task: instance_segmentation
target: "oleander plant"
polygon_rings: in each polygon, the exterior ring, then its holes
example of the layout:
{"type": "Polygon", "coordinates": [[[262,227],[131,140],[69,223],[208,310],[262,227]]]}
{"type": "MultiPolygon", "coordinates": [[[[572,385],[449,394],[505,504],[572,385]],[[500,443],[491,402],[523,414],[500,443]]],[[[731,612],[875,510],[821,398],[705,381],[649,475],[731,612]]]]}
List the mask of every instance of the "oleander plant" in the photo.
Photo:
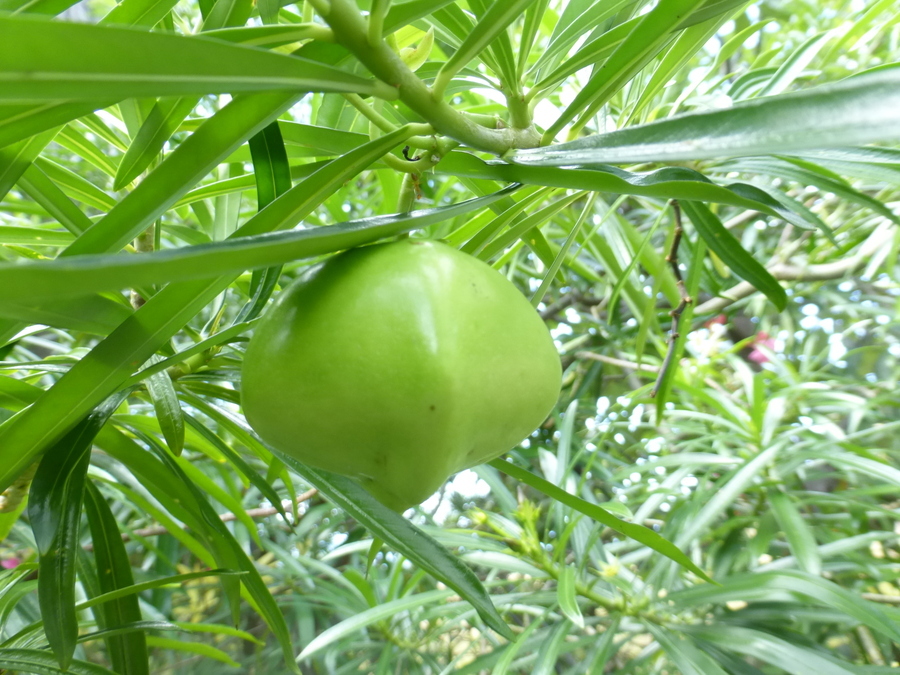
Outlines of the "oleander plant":
{"type": "Polygon", "coordinates": [[[891,0],[0,0],[0,674],[607,675],[880,675],[900,668],[900,15],[891,0]]]}

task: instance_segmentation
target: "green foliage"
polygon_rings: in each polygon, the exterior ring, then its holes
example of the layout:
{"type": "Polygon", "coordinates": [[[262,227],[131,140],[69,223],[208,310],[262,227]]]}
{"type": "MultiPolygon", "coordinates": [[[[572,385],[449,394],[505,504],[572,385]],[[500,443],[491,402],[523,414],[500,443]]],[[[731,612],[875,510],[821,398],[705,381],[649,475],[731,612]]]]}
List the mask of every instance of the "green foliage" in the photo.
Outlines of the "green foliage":
{"type": "Polygon", "coordinates": [[[680,0],[405,0],[214,1],[0,0],[0,563],[0,671],[43,673],[522,673],[873,674],[895,672],[900,655],[900,468],[897,464],[900,360],[900,148],[900,29],[895,2],[680,0]],[[380,505],[356,483],[273,452],[246,426],[240,406],[240,370],[247,337],[280,289],[335,252],[407,234],[441,240],[494,266],[530,299],[554,335],[564,370],[562,394],[552,417],[504,458],[462,473],[424,504],[399,515],[380,505]]]}

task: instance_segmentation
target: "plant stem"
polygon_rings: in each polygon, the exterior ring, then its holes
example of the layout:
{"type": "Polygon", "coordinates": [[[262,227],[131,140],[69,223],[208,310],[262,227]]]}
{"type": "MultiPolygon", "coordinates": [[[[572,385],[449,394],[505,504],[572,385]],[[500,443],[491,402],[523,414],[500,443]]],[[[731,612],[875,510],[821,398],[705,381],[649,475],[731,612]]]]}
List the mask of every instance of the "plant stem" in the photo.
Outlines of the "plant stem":
{"type": "Polygon", "coordinates": [[[313,7],[316,12],[320,14],[323,18],[328,16],[331,12],[331,5],[332,3],[327,0],[307,0],[308,5],[313,7]]]}
{"type": "Polygon", "coordinates": [[[412,211],[419,196],[419,184],[420,174],[411,172],[404,175],[399,193],[397,209],[398,213],[408,213],[412,211]]]}
{"type": "Polygon", "coordinates": [[[366,103],[358,94],[352,93],[343,94],[345,99],[365,117],[383,132],[388,133],[395,131],[397,127],[366,103]]]}
{"type": "Polygon", "coordinates": [[[444,153],[439,149],[427,149],[425,154],[421,157],[414,158],[407,160],[399,158],[394,155],[389,153],[381,158],[392,169],[408,174],[419,174],[435,166],[442,158],[444,153]]]}
{"type": "MultiPolygon", "coordinates": [[[[438,133],[448,136],[470,147],[503,156],[509,149],[536,147],[540,137],[533,127],[526,128],[488,129],[474,122],[445,102],[436,98],[422,80],[417,77],[394,51],[382,39],[374,45],[369,44],[367,23],[357,9],[355,2],[348,0],[333,0],[329,5],[327,14],[320,12],[334,32],[337,42],[345,47],[379,79],[397,88],[399,97],[410,108],[431,124],[438,133]]],[[[324,4],[322,0],[314,0],[314,7],[324,4]]]]}
{"type": "Polygon", "coordinates": [[[659,374],[653,389],[650,394],[651,398],[655,397],[661,386],[675,353],[676,345],[679,335],[679,321],[682,314],[688,305],[693,303],[693,299],[687,294],[685,283],[680,271],[678,259],[678,250],[683,232],[680,207],[677,201],[673,200],[672,204],[675,220],[675,233],[670,251],[666,258],[670,265],[676,280],[679,293],[681,298],[679,305],[670,312],[672,323],[666,356],[659,370],[659,374]]]}
{"type": "Polygon", "coordinates": [[[368,19],[368,40],[370,45],[374,46],[381,42],[383,32],[384,20],[389,10],[391,4],[391,0],[372,0],[371,10],[368,19]]]}
{"type": "MultiPolygon", "coordinates": [[[[168,528],[160,525],[156,525],[134,530],[131,534],[122,532],[121,539],[126,542],[131,540],[133,536],[143,538],[162,535],[169,533],[168,528]]],[[[281,506],[285,512],[311,499],[319,493],[313,488],[297,496],[296,500],[283,500],[281,506]]],[[[280,512],[277,507],[261,507],[254,509],[245,510],[246,515],[253,519],[265,518],[280,512]]],[[[231,522],[237,520],[237,514],[230,512],[219,515],[222,522],[231,522]]],[[[88,544],[82,547],[86,550],[93,550],[93,544],[88,544]]]]}
{"type": "Polygon", "coordinates": [[[639,364],[634,362],[616,358],[592,352],[581,351],[576,353],[577,358],[599,361],[605,363],[619,367],[634,370],[641,370],[654,373],[658,373],[661,368],[647,364],[639,364]]]}
{"type": "MultiPolygon", "coordinates": [[[[139,253],[142,252],[153,252],[155,243],[157,224],[153,223],[143,233],[139,235],[135,241],[135,251],[139,253]]],[[[145,304],[146,300],[141,294],[132,289],[130,296],[130,303],[134,309],[138,309],[145,304]]]]}
{"type": "Polygon", "coordinates": [[[517,88],[506,96],[510,124],[513,128],[526,130],[532,127],[532,115],[523,92],[517,88]]]}

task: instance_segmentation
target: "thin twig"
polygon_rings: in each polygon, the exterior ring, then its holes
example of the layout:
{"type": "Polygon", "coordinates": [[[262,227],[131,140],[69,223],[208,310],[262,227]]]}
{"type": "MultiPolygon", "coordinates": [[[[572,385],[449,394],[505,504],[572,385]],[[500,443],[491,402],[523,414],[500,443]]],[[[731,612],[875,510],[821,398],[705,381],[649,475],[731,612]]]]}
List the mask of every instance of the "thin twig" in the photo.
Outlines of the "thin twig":
{"type": "MultiPolygon", "coordinates": [[[[135,530],[131,533],[123,533],[122,536],[123,541],[130,541],[134,536],[143,538],[167,534],[169,530],[163,526],[157,525],[135,530]]],[[[268,517],[279,512],[277,507],[272,506],[246,510],[245,513],[252,519],[259,519],[268,517]]],[[[296,503],[298,505],[309,500],[317,494],[317,489],[311,489],[296,497],[295,503],[290,500],[283,500],[281,506],[284,511],[292,508],[296,503]]],[[[239,517],[235,513],[230,512],[219,515],[222,522],[230,522],[235,520],[239,517]]],[[[88,544],[84,548],[91,551],[92,545],[88,544]]]]}
{"type": "Polygon", "coordinates": [[[560,312],[576,304],[594,308],[598,307],[602,308],[607,302],[608,298],[596,298],[584,295],[576,291],[572,291],[563,295],[557,300],[549,305],[543,310],[539,312],[542,319],[546,320],[551,319],[560,312]]]}
{"type": "Polygon", "coordinates": [[[862,593],[861,597],[866,600],[885,604],[900,605],[900,596],[871,593],[862,593]]]}
{"type": "MultiPolygon", "coordinates": [[[[893,234],[891,225],[885,225],[875,230],[860,247],[855,255],[835,262],[803,266],[789,263],[777,263],[766,268],[775,279],[783,281],[824,281],[842,278],[864,266],[877,251],[891,241],[893,234]]],[[[741,282],[722,293],[720,297],[712,299],[698,306],[694,314],[701,315],[717,312],[757,292],[756,288],[747,282],[741,282]]]]}
{"type": "Polygon", "coordinates": [[[759,215],[760,212],[752,210],[748,210],[724,222],[723,224],[726,229],[731,229],[746,222],[759,215]]]}
{"type": "Polygon", "coordinates": [[[856,632],[859,639],[860,643],[864,650],[869,663],[879,666],[885,666],[885,660],[878,646],[878,644],[868,627],[861,625],[856,627],[856,632]]]}
{"type": "Polygon", "coordinates": [[[660,388],[674,356],[677,340],[679,336],[678,330],[680,318],[686,307],[694,301],[687,293],[684,280],[681,273],[678,260],[678,251],[683,231],[680,207],[677,201],[672,200],[672,204],[675,223],[675,231],[670,251],[666,256],[677,282],[677,286],[681,300],[678,306],[670,312],[672,320],[667,352],[663,362],[659,370],[659,374],[653,389],[650,394],[651,398],[656,396],[660,388]]]}
{"type": "Polygon", "coordinates": [[[647,364],[639,364],[635,362],[629,361],[591,352],[581,351],[575,354],[578,358],[594,360],[624,368],[634,370],[642,370],[655,373],[659,372],[661,368],[647,364]]]}
{"type": "Polygon", "coordinates": [[[389,120],[379,113],[357,94],[351,93],[344,93],[343,96],[353,107],[383,132],[388,133],[395,131],[398,127],[389,120]]]}

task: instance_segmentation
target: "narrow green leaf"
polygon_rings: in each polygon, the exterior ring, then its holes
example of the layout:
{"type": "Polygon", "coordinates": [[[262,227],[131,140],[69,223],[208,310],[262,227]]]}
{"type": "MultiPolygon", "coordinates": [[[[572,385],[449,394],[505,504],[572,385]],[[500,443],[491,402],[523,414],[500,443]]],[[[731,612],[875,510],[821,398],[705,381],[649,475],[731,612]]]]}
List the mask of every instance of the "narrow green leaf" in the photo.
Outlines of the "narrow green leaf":
{"type": "Polygon", "coordinates": [[[544,624],[544,620],[546,616],[546,611],[542,617],[535,617],[516,639],[504,648],[500,659],[497,663],[492,671],[492,675],[507,675],[514,661],[523,647],[529,644],[535,631],[544,624]]]}
{"type": "MultiPolygon", "coordinates": [[[[873,211],[899,225],[900,217],[882,202],[854,188],[838,175],[819,165],[805,159],[790,157],[780,158],[743,158],[722,165],[722,170],[729,166],[740,167],[736,170],[747,171],[780,177],[806,186],[814,185],[824,192],[831,192],[850,202],[858,204],[873,211]]],[[[893,177],[900,181],[900,175],[893,177]]]]}
{"type": "MultiPolygon", "coordinates": [[[[580,2],[576,0],[565,3],[562,7],[562,12],[555,26],[549,42],[530,72],[544,73],[562,58],[582,35],[598,26],[602,26],[607,20],[634,3],[634,0],[618,0],[606,1],[590,0],[580,2]]],[[[627,31],[619,38],[623,40],[641,18],[637,17],[621,24],[612,31],[627,25],[627,31]]],[[[591,42],[587,42],[568,60],[571,61],[579,58],[582,49],[590,49],[591,42]]],[[[574,72],[590,63],[584,63],[575,68],[574,72]]],[[[544,83],[540,82],[539,86],[544,89],[544,83]]]]}
{"type": "Polygon", "coordinates": [[[254,8],[254,0],[217,0],[210,11],[204,14],[204,19],[201,31],[242,26],[247,22],[254,8]]]}
{"type": "Polygon", "coordinates": [[[176,364],[182,363],[194,355],[215,347],[226,344],[230,342],[242,340],[239,336],[253,327],[255,321],[250,321],[239,324],[235,324],[224,330],[214,334],[188,348],[177,353],[170,357],[161,360],[152,365],[146,366],[136,373],[121,386],[125,387],[136,385],[150,375],[164,370],[176,364]]]}
{"type": "Polygon", "coordinates": [[[177,0],[122,0],[106,15],[100,20],[99,24],[142,26],[150,28],[159,23],[171,10],[177,4],[177,0]]]}
{"type": "MultiPolygon", "coordinates": [[[[225,276],[213,280],[169,284],[151,298],[104,340],[95,347],[28,408],[0,424],[0,490],[4,490],[33,461],[33,457],[61,436],[95,405],[112,392],[204,306],[230,285],[235,276],[225,276]]],[[[381,137],[327,164],[256,216],[232,236],[238,237],[294,226],[343,184],[410,135],[410,131],[404,128],[381,137]]]]}
{"type": "Polygon", "coordinates": [[[76,4],[77,0],[2,0],[0,3],[0,11],[15,13],[25,13],[52,16],[62,13],[67,9],[76,4]]]}
{"type": "Polygon", "coordinates": [[[120,190],[140,175],[160,153],[164,146],[198,102],[197,97],[166,98],[156,102],[141,127],[119,164],[115,177],[113,189],[120,190]]]}
{"type": "Polygon", "coordinates": [[[715,58],[704,71],[703,76],[698,78],[682,89],[668,116],[674,116],[682,104],[693,96],[698,87],[716,76],[720,71],[722,64],[733,57],[736,52],[754,35],[765,28],[772,20],[766,19],[752,24],[730,36],[718,52],[715,58]]]}
{"type": "Polygon", "coordinates": [[[0,150],[0,199],[6,196],[22,175],[44,148],[56,135],[56,130],[51,130],[39,135],[7,147],[0,150]]]}
{"type": "MultiPolygon", "coordinates": [[[[126,256],[79,256],[32,263],[0,264],[0,284],[10,283],[0,303],[0,315],[8,302],[31,302],[43,298],[57,298],[88,293],[97,290],[108,290],[190,279],[215,277],[223,274],[306,258],[347,249],[401,233],[423,228],[484,207],[516,190],[518,186],[514,185],[493,194],[438,208],[388,216],[377,216],[326,227],[230,238],[222,242],[126,256]]],[[[279,205],[280,199],[268,209],[248,221],[243,228],[261,229],[257,219],[273,222],[269,212],[279,205]]]]}
{"type": "Polygon", "coordinates": [[[100,335],[107,335],[132,315],[131,309],[125,305],[106,297],[98,296],[87,296],[70,299],[63,302],[54,300],[17,302],[0,302],[0,317],[11,319],[28,324],[42,324],[100,335]]]}
{"type": "MultiPolygon", "coordinates": [[[[435,80],[433,88],[438,92],[443,92],[455,74],[483,50],[515,20],[535,0],[495,0],[451,57],[442,67],[435,80]]],[[[513,75],[516,68],[513,64],[513,75]]]]}
{"type": "Polygon", "coordinates": [[[621,619],[620,615],[614,615],[610,623],[598,641],[594,649],[594,653],[588,661],[588,672],[592,674],[597,673],[602,673],[610,659],[614,656],[620,646],[615,643],[615,638],[621,619]]]}
{"type": "Polygon", "coordinates": [[[40,556],[40,579],[38,594],[47,639],[61,668],[65,670],[71,664],[78,633],[78,621],[75,610],[75,561],[73,553],[80,546],[78,534],[83,500],[85,476],[90,457],[90,450],[94,437],[128,393],[124,392],[114,396],[99,406],[57,443],[47,450],[33,480],[29,496],[28,514],[40,556]]]}
{"type": "Polygon", "coordinates": [[[549,5],[549,0],[540,0],[536,4],[532,4],[526,9],[524,23],[519,42],[519,53],[517,61],[517,73],[520,81],[527,67],[528,59],[537,36],[540,30],[541,24],[549,5]]]}
{"type": "Polygon", "coordinates": [[[171,576],[135,584],[108,592],[76,605],[76,611],[82,611],[98,605],[111,602],[149,590],[165,587],[172,587],[179,586],[185,582],[203,578],[225,576],[242,576],[246,572],[220,569],[213,569],[171,576]]]}
{"type": "Polygon", "coordinates": [[[776,519],[789,544],[792,553],[798,561],[803,570],[813,575],[819,575],[821,571],[821,560],[818,553],[817,544],[813,533],[809,526],[805,523],[799,511],[787,493],[769,491],[769,502],[776,519]]]}
{"type": "Polygon", "coordinates": [[[641,92],[640,97],[629,114],[629,120],[636,118],[644,109],[659,93],[677,72],[681,70],[685,65],[718,31],[723,24],[730,19],[730,15],[721,15],[687,28],[678,36],[665,54],[660,60],[649,81],[641,92]]]}
{"type": "MultiPolygon", "coordinates": [[[[147,636],[147,640],[148,646],[166,650],[171,650],[190,654],[194,654],[209,658],[234,668],[241,668],[240,664],[235,661],[225,652],[211,645],[201,642],[185,641],[181,641],[169,638],[162,638],[154,636],[147,636]]],[[[299,669],[294,671],[299,673],[299,669]]]]}
{"type": "Polygon", "coordinates": [[[54,139],[59,145],[69,150],[74,154],[82,158],[109,176],[114,176],[119,159],[117,156],[110,156],[106,154],[105,149],[94,141],[88,140],[84,133],[73,124],[69,124],[61,129],[54,139]]]}
{"type": "MultiPolygon", "coordinates": [[[[10,583],[0,595],[0,623],[8,625],[8,619],[17,608],[20,601],[29,596],[33,598],[37,588],[38,580],[28,581],[21,581],[22,577],[34,573],[38,565],[34,563],[27,563],[18,566],[15,570],[18,575],[4,579],[10,583]]],[[[49,661],[55,664],[55,659],[52,654],[44,651],[49,661]]]]}
{"type": "MultiPolygon", "coordinates": [[[[180,404],[170,376],[165,370],[146,377],[145,383],[153,405],[159,425],[168,446],[175,456],[180,456],[183,450],[185,433],[184,420],[180,404]]],[[[155,354],[149,361],[149,365],[153,365],[163,359],[155,354]]]]}
{"type": "Polygon", "coordinates": [[[557,596],[560,608],[564,615],[575,625],[580,628],[584,628],[584,619],[577,602],[576,593],[576,572],[573,566],[563,564],[558,577],[557,596]]]}
{"type": "MultiPolygon", "coordinates": [[[[164,145],[198,103],[197,97],[188,97],[160,100],[156,102],[142,125],[140,130],[119,165],[113,189],[119,190],[136,178],[158,156],[164,145]]],[[[136,23],[151,19],[160,12],[167,13],[173,6],[172,0],[129,0],[120,4],[100,23],[132,23],[120,19],[133,18],[136,23]],[[119,9],[122,16],[114,16],[119,9]]],[[[244,7],[249,12],[249,2],[231,4],[232,9],[243,8],[236,13],[221,12],[203,22],[203,30],[243,24],[248,19],[244,14],[244,7]]],[[[227,2],[220,2],[215,7],[226,6],[227,2]]],[[[146,25],[155,25],[155,21],[146,25]]]]}
{"type": "Polygon", "coordinates": [[[726,229],[717,216],[701,203],[686,201],[681,203],[682,208],[710,249],[740,277],[748,282],[768,297],[780,312],[788,305],[786,292],[777,280],[743,248],[736,238],[726,229]]]}
{"type": "Polygon", "coordinates": [[[722,647],[727,651],[736,652],[773,665],[792,675],[809,675],[813,673],[820,675],[857,675],[856,670],[823,656],[821,651],[805,648],[764,632],[745,627],[728,625],[720,622],[713,626],[687,626],[680,628],[683,632],[722,647]]]}
{"type": "Polygon", "coordinates": [[[275,119],[295,101],[296,95],[280,92],[266,94],[254,94],[237,97],[205,122],[114,208],[102,219],[96,223],[65,251],[66,256],[119,250],[143,231],[236,148],[275,119]]]}
{"type": "Polygon", "coordinates": [[[335,625],[331,626],[315,637],[303,650],[297,657],[297,661],[303,661],[338,641],[372,624],[392,617],[399,613],[410,610],[423,608],[433,603],[437,603],[448,598],[454,592],[449,590],[433,590],[386,602],[359,613],[335,625]]]}
{"type": "Polygon", "coordinates": [[[241,45],[127,28],[37,20],[31,17],[0,17],[0,35],[4,36],[0,55],[0,98],[56,101],[63,99],[88,101],[113,97],[119,100],[130,97],[173,96],[276,90],[298,92],[315,91],[350,92],[394,98],[397,90],[385,84],[363,79],[321,63],[241,45]]]}
{"type": "Polygon", "coordinates": [[[305,23],[301,24],[279,24],[259,26],[245,26],[217,29],[204,30],[204,36],[230,42],[236,42],[251,46],[271,48],[312,39],[322,39],[330,36],[328,29],[318,24],[305,23]]]}
{"type": "Polygon", "coordinates": [[[735,575],[716,587],[697,587],[672,593],[670,597],[676,607],[691,607],[704,604],[723,604],[732,600],[767,603],[791,602],[791,598],[796,595],[822,606],[833,608],[878,631],[895,642],[900,641],[900,628],[886,615],[878,604],[863,599],[857,594],[823,578],[799,571],[783,570],[775,572],[764,572],[735,575]]]}
{"type": "Polygon", "coordinates": [[[274,449],[268,448],[289,467],[310,482],[331,501],[372,532],[377,537],[407,558],[414,564],[455,590],[476,609],[487,625],[508,639],[515,638],[493,605],[488,594],[473,572],[443,547],[400,515],[379,502],[354,481],[348,478],[306,466],[295,459],[274,449]]]}
{"type": "MultiPolygon", "coordinates": [[[[627,288],[631,293],[635,291],[631,276],[633,271],[641,261],[642,254],[647,248],[648,243],[666,214],[667,210],[661,210],[658,216],[642,239],[629,263],[623,270],[611,292],[608,306],[616,307],[623,289],[627,288]]],[[[645,262],[644,267],[664,283],[670,278],[662,264],[658,265],[655,269],[645,262]]],[[[680,299],[676,287],[674,295],[665,294],[675,306],[680,299]]],[[[629,225],[622,219],[616,219],[615,211],[611,209],[612,213],[610,214],[617,224],[623,225],[622,230],[629,225]]],[[[651,294],[651,298],[658,296],[651,294]]]]}
{"type": "MultiPolygon", "coordinates": [[[[285,619],[275,600],[262,578],[258,569],[231,532],[207,500],[205,495],[191,478],[185,472],[182,464],[166,452],[155,447],[157,456],[176,481],[175,488],[185,496],[181,499],[190,499],[192,514],[198,524],[202,523],[203,528],[206,532],[207,545],[218,550],[219,556],[230,560],[235,567],[246,573],[241,582],[254,602],[256,610],[273,632],[281,648],[284,657],[289,666],[293,666],[293,647],[285,619]]],[[[232,606],[232,619],[237,624],[240,609],[235,601],[232,606]]],[[[198,469],[191,473],[195,479],[201,474],[198,469]]],[[[292,667],[293,671],[299,673],[298,668],[292,667]]],[[[148,638],[148,645],[152,645],[152,641],[148,638]]],[[[151,440],[146,435],[143,440],[151,440]]],[[[226,593],[230,589],[226,585],[226,593]]]]}
{"type": "MultiPolygon", "coordinates": [[[[481,251],[497,233],[509,224],[519,222],[525,209],[539,202],[554,192],[551,188],[537,189],[526,190],[519,201],[513,201],[509,206],[502,202],[497,205],[494,210],[503,209],[499,214],[489,220],[484,226],[479,228],[459,249],[474,256],[481,251]]],[[[469,232],[464,235],[458,231],[449,239],[452,243],[457,235],[461,239],[465,239],[469,232]]],[[[488,219],[491,215],[486,213],[483,217],[488,219]]],[[[474,225],[478,225],[477,219],[474,225]]]]}
{"type": "Polygon", "coordinates": [[[592,192],[586,200],[585,204],[575,223],[553,261],[547,268],[540,285],[531,299],[532,306],[537,307],[541,302],[567,256],[571,247],[574,243],[589,215],[593,214],[596,195],[592,192]]]}
{"type": "Polygon", "coordinates": [[[600,164],[687,160],[790,153],[797,151],[900,140],[900,69],[888,69],[793,93],[744,101],[724,110],[690,113],[647,124],[590,136],[566,143],[530,150],[518,150],[509,154],[508,160],[528,166],[591,166],[600,164]]]}
{"type": "Polygon", "coordinates": [[[725,484],[717,488],[714,495],[692,519],[678,537],[677,542],[682,546],[688,545],[711,525],[714,520],[722,514],[746,488],[769,464],[780,450],[779,446],[773,445],[760,452],[738,469],[725,484]]]}
{"type": "Polygon", "coordinates": [[[364,144],[369,140],[367,135],[324,127],[279,120],[279,129],[285,144],[312,148],[320,151],[324,154],[337,155],[346,153],[364,144]]]}
{"type": "Polygon", "coordinates": [[[510,462],[499,459],[489,463],[494,468],[532,487],[545,495],[558,501],[626,536],[631,538],[665,556],[709,582],[714,583],[711,578],[673,544],[652,530],[643,526],[621,520],[597,505],[586,501],[569,493],[550,482],[510,462]]]}
{"type": "Polygon", "coordinates": [[[698,172],[684,168],[669,167],[646,174],[631,173],[611,166],[593,166],[589,169],[567,169],[554,167],[514,165],[501,162],[485,162],[467,153],[453,152],[434,168],[436,172],[450,175],[555,187],[668,199],[720,203],[763,212],[783,219],[804,229],[817,228],[818,224],[803,219],[759,188],[743,183],[733,183],[726,186],[717,185],[698,172]]]}
{"type": "MultiPolygon", "coordinates": [[[[96,487],[88,480],[85,498],[85,509],[91,532],[91,538],[99,583],[101,592],[106,593],[132,586],[134,582],[130,563],[117,522],[105,499],[96,487]]],[[[113,669],[122,675],[149,675],[149,660],[145,635],[141,630],[119,635],[111,635],[104,638],[113,669]]],[[[102,604],[105,630],[109,630],[140,622],[142,618],[137,596],[131,595],[102,604]]]]}
{"type": "Polygon", "coordinates": [[[255,644],[263,646],[265,642],[257,637],[248,632],[226,625],[195,622],[186,622],[176,621],[172,623],[183,631],[195,633],[207,632],[217,635],[225,635],[239,638],[255,644]]]}
{"type": "MultiPolygon", "coordinates": [[[[144,621],[143,620],[119,625],[118,627],[99,630],[94,632],[81,634],[78,639],[78,643],[83,643],[102,639],[107,642],[112,639],[120,638],[124,636],[129,637],[133,634],[143,634],[144,631],[175,631],[182,632],[181,628],[173,623],[166,621],[144,621]]],[[[120,673],[123,672],[120,668],[116,670],[120,673]]]]}
{"type": "MultiPolygon", "coordinates": [[[[261,210],[292,187],[291,169],[279,125],[274,122],[250,139],[249,143],[257,188],[257,209],[261,210]]],[[[250,299],[245,307],[239,312],[236,321],[245,321],[256,317],[261,312],[274,290],[282,269],[280,265],[254,271],[251,280],[250,299]]]]}
{"type": "Polygon", "coordinates": [[[597,70],[555,122],[545,131],[544,138],[548,143],[577,115],[591,113],[592,109],[606,102],[650,60],[668,37],[673,24],[677,24],[705,0],[660,0],[655,7],[645,14],[632,31],[608,58],[603,68],[597,70]]]}
{"type": "Polygon", "coordinates": [[[66,668],[61,668],[56,664],[52,655],[43,650],[25,649],[0,649],[0,668],[14,672],[33,673],[37,675],[117,675],[111,671],[101,666],[81,661],[71,661],[66,668]]]}
{"type": "Polygon", "coordinates": [[[783,93],[807,67],[832,35],[829,30],[809,38],[792,53],[779,68],[766,85],[758,92],[757,96],[762,97],[783,93]]]}
{"type": "Polygon", "coordinates": [[[557,669],[565,639],[572,629],[566,622],[560,622],[549,630],[549,634],[541,641],[534,667],[531,671],[532,675],[553,675],[558,672],[557,669]]]}
{"type": "Polygon", "coordinates": [[[101,211],[106,211],[116,206],[116,200],[85,178],[53,161],[40,156],[35,162],[35,166],[40,168],[50,178],[69,196],[87,206],[93,207],[101,211]]]}
{"type": "MultiPolygon", "coordinates": [[[[287,515],[282,506],[282,499],[268,481],[251,467],[242,456],[199,420],[190,414],[185,413],[184,418],[190,426],[224,455],[260,492],[278,511],[287,521],[287,515]]],[[[197,399],[191,394],[186,394],[188,402],[197,399]]]]}
{"type": "Polygon", "coordinates": [[[258,210],[262,209],[292,187],[289,163],[281,132],[281,126],[277,123],[272,123],[251,138],[249,144],[254,167],[254,174],[256,178],[258,210]]]}
{"type": "Polygon", "coordinates": [[[4,569],[0,572],[0,601],[12,593],[13,589],[26,577],[32,575],[38,568],[37,563],[23,563],[10,570],[4,569]]]}
{"type": "Polygon", "coordinates": [[[408,2],[395,3],[391,6],[384,20],[384,35],[390,34],[405,26],[410,24],[419,19],[429,15],[454,2],[454,0],[412,0],[408,2]]]}
{"type": "Polygon", "coordinates": [[[648,629],[669,658],[678,668],[681,675],[728,675],[709,655],[703,652],[695,645],[693,640],[669,631],[665,628],[648,623],[648,629]]]}
{"type": "Polygon", "coordinates": [[[0,147],[7,146],[60,126],[73,120],[114,104],[116,100],[106,100],[98,102],[44,102],[32,104],[4,106],[6,114],[0,113],[0,147]]]}
{"type": "Polygon", "coordinates": [[[528,235],[552,218],[562,210],[577,200],[584,197],[585,192],[577,192],[573,194],[563,197],[528,216],[521,218],[507,231],[501,234],[485,245],[476,256],[483,260],[489,260],[504,249],[520,239],[526,240],[528,235]]]}
{"type": "Polygon", "coordinates": [[[375,559],[384,546],[384,542],[377,537],[373,537],[367,556],[366,567],[366,578],[371,570],[371,568],[374,563],[375,559]]]}
{"type": "Polygon", "coordinates": [[[92,222],[85,213],[68,198],[61,188],[37,166],[33,164],[24,171],[18,181],[19,187],[37,203],[41,205],[47,213],[70,232],[77,235],[91,227],[92,222]]]}

